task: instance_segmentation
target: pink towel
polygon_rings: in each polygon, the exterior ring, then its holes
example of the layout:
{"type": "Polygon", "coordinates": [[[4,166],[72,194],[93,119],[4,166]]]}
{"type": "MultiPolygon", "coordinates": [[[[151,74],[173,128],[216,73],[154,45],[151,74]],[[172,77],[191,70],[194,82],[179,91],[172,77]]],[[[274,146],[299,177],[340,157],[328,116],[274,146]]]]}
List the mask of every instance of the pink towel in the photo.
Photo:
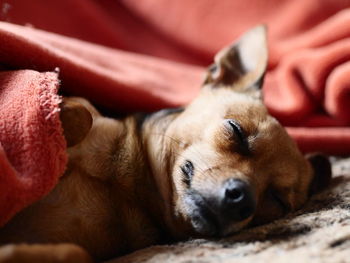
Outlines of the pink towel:
{"type": "Polygon", "coordinates": [[[66,162],[65,145],[59,119],[59,107],[60,99],[57,95],[58,82],[56,73],[40,73],[28,70],[20,70],[16,71],[6,71],[0,73],[0,226],[4,224],[8,219],[21,209],[42,197],[49,192],[56,183],[58,178],[64,171],[66,162]]]}

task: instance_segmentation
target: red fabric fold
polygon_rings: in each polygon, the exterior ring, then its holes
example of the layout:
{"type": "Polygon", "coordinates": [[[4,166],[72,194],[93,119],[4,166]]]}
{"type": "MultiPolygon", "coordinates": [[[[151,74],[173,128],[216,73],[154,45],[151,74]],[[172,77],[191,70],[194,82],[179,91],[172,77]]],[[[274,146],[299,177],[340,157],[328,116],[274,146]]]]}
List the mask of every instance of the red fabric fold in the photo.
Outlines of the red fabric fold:
{"type": "Polygon", "coordinates": [[[80,95],[100,104],[122,111],[149,110],[154,110],[169,106],[173,107],[188,103],[198,91],[203,72],[202,68],[198,67],[139,54],[135,54],[92,44],[38,30],[0,22],[0,62],[9,68],[28,68],[43,71],[51,71],[58,67],[60,71],[60,78],[62,82],[62,90],[72,95],[80,95]]]}
{"type": "Polygon", "coordinates": [[[66,162],[65,143],[59,119],[59,107],[60,99],[57,94],[58,82],[56,73],[42,73],[26,70],[0,72],[0,197],[0,226],[4,224],[7,220],[22,208],[41,198],[51,190],[64,170],[66,162]]]}

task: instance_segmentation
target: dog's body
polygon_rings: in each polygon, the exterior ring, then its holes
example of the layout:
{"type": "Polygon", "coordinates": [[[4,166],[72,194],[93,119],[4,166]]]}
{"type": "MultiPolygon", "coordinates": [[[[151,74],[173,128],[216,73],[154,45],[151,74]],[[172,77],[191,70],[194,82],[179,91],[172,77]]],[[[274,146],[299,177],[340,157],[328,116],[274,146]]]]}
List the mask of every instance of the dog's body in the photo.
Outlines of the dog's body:
{"type": "MultiPolygon", "coordinates": [[[[209,71],[203,88],[199,96],[186,109],[164,110],[149,116],[136,115],[120,120],[103,117],[85,99],[73,98],[66,99],[67,108],[62,107],[62,118],[68,144],[69,163],[67,170],[57,186],[48,196],[19,213],[0,231],[0,244],[27,242],[31,244],[60,243],[74,243],[84,248],[97,260],[105,259],[156,243],[198,236],[224,236],[239,230],[248,224],[256,224],[270,221],[298,208],[305,203],[310,193],[326,185],[330,177],[329,163],[325,159],[318,157],[311,159],[311,163],[304,158],[286,132],[274,118],[269,115],[260,98],[260,89],[267,62],[267,52],[264,29],[260,26],[246,34],[237,44],[220,52],[215,59],[215,64],[209,71]],[[69,127],[79,122],[80,131],[69,127]],[[325,167],[324,171],[317,170],[317,164],[325,167]],[[73,111],[78,108],[66,118],[64,113],[73,111]]],[[[13,246],[5,257],[14,259],[18,255],[22,256],[34,248],[13,246]]],[[[71,255],[85,263],[89,260],[85,253],[75,247],[70,247],[71,255]]],[[[45,250],[43,245],[35,256],[42,256],[44,252],[53,256],[52,247],[45,250]]],[[[4,257],[0,248],[0,261],[4,257]]]]}
{"type": "Polygon", "coordinates": [[[17,215],[8,226],[0,230],[0,243],[16,243],[25,241],[29,243],[58,243],[62,241],[81,245],[85,248],[96,258],[107,258],[153,244],[160,241],[161,229],[163,219],[159,213],[164,209],[161,202],[161,197],[158,192],[146,161],[136,123],[134,118],[129,118],[124,121],[119,121],[96,116],[91,130],[82,143],[68,149],[69,159],[67,170],[54,190],[42,200],[34,204],[17,215]],[[96,136],[96,132],[103,135],[96,136]]]}

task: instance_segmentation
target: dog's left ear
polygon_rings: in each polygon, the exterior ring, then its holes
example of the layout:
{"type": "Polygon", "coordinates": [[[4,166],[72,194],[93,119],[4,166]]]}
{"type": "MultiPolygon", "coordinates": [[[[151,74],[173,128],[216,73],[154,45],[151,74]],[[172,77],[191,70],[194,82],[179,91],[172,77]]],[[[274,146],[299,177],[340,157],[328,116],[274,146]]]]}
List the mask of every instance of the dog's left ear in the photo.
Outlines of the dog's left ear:
{"type": "Polygon", "coordinates": [[[331,181],[332,173],[331,165],[329,159],[325,156],[321,154],[311,154],[306,156],[307,159],[310,163],[313,169],[314,174],[311,183],[309,187],[309,194],[310,196],[323,190],[329,185],[331,181]]]}
{"type": "Polygon", "coordinates": [[[93,119],[91,114],[89,110],[76,98],[64,98],[60,106],[61,111],[60,114],[60,118],[62,125],[64,136],[67,143],[67,147],[71,147],[81,142],[86,136],[89,132],[91,128],[93,123],[93,119]]]}
{"type": "Polygon", "coordinates": [[[225,48],[218,52],[214,59],[214,63],[209,68],[204,84],[207,84],[214,88],[225,87],[231,87],[236,91],[249,93],[255,97],[261,97],[261,89],[265,72],[267,67],[268,59],[268,52],[266,32],[266,27],[262,25],[254,28],[246,33],[234,44],[225,48]]]}

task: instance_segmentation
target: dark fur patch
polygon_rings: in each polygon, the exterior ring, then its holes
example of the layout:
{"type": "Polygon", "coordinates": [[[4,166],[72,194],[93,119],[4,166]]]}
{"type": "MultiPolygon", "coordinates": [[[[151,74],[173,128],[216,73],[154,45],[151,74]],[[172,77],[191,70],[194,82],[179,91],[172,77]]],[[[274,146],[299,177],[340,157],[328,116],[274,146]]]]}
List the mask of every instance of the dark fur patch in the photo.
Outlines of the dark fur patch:
{"type": "Polygon", "coordinates": [[[168,116],[173,114],[180,113],[184,111],[184,108],[180,107],[178,108],[174,108],[164,109],[160,111],[151,113],[139,113],[135,115],[135,119],[137,123],[137,129],[140,130],[141,130],[144,123],[148,120],[152,118],[152,119],[157,120],[168,116]]]}
{"type": "Polygon", "coordinates": [[[141,130],[143,125],[146,121],[148,119],[154,114],[152,113],[139,113],[135,115],[136,125],[137,130],[139,131],[141,130]]]}
{"type": "Polygon", "coordinates": [[[179,113],[180,113],[184,111],[185,109],[182,107],[178,107],[176,108],[170,108],[161,110],[160,113],[164,114],[162,115],[165,116],[172,114],[179,113]]]}

